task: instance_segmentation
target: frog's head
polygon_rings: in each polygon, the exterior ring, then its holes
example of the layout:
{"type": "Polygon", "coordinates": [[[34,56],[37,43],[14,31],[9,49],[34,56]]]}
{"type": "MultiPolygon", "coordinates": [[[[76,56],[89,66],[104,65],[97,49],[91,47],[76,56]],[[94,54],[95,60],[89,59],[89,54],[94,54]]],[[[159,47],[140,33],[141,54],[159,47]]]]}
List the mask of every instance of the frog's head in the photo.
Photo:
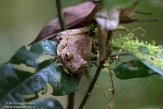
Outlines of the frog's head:
{"type": "Polygon", "coordinates": [[[68,70],[72,73],[77,73],[84,72],[86,69],[87,64],[88,64],[87,60],[83,59],[83,58],[79,52],[74,52],[66,50],[61,54],[60,58],[64,65],[67,69],[68,70]]]}
{"type": "Polygon", "coordinates": [[[90,39],[88,35],[89,34],[75,34],[77,35],[66,36],[62,37],[62,39],[58,46],[57,50],[57,54],[59,58],[65,67],[66,69],[72,73],[80,73],[86,70],[86,66],[88,65],[89,55],[90,57],[90,52],[91,48],[90,39]]]}

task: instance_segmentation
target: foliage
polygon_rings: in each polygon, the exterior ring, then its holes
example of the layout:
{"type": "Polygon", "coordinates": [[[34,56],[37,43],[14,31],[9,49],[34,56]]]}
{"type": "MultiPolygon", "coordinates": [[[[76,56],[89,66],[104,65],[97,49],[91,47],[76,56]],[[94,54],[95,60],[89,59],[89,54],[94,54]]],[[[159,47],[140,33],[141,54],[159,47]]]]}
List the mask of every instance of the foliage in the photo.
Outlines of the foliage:
{"type": "Polygon", "coordinates": [[[77,83],[72,79],[70,77],[63,69],[61,65],[56,61],[51,59],[41,62],[43,63],[38,63],[37,60],[42,54],[51,55],[54,57],[56,55],[55,50],[57,43],[52,41],[45,40],[31,46],[30,50],[28,50],[25,46],[21,47],[15,55],[11,58],[9,62],[5,63],[0,66],[1,75],[0,80],[1,80],[0,87],[1,85],[0,94],[0,107],[4,106],[6,101],[10,102],[14,101],[15,102],[24,102],[33,98],[27,98],[23,96],[28,95],[35,95],[36,99],[37,97],[37,93],[41,91],[46,85],[48,83],[52,86],[53,90],[53,91],[52,95],[59,96],[71,93],[77,90],[77,83]],[[24,64],[31,67],[35,68],[35,69],[34,73],[33,73],[23,70],[16,69],[14,66],[16,64],[24,64]]]}
{"type": "Polygon", "coordinates": [[[117,38],[112,41],[112,45],[115,47],[117,47],[125,50],[133,55],[143,63],[157,73],[161,75],[163,75],[163,58],[162,60],[163,52],[163,48],[162,50],[161,46],[155,46],[155,43],[151,44],[147,42],[139,41],[133,33],[136,29],[130,32],[125,36],[121,36],[117,38]]]}
{"type": "Polygon", "coordinates": [[[38,109],[63,109],[63,108],[59,102],[53,98],[50,98],[46,99],[42,100],[41,98],[41,100],[39,99],[32,102],[35,104],[35,108],[38,109]]]}
{"type": "MultiPolygon", "coordinates": [[[[0,77],[0,108],[7,106],[6,102],[23,102],[30,101],[35,104],[38,108],[47,108],[64,109],[59,102],[53,98],[42,100],[36,98],[40,97],[38,95],[39,92],[45,93],[47,89],[46,85],[50,84],[53,90],[52,96],[57,96],[68,95],[73,93],[78,90],[78,81],[68,72],[57,57],[57,50],[58,42],[56,41],[45,40],[32,44],[31,47],[22,46],[11,58],[8,62],[2,64],[0,67],[1,76],[0,77]],[[50,57],[41,62],[39,60],[40,58],[46,55],[50,57]],[[21,68],[22,65],[33,70],[29,71],[21,68]],[[27,95],[34,95],[34,97],[27,97],[27,95]],[[52,105],[48,104],[51,103],[52,105]]],[[[142,78],[148,77],[154,74],[158,74],[163,76],[163,47],[143,41],[138,40],[134,34],[133,34],[137,29],[131,31],[124,35],[119,35],[118,37],[114,37],[111,41],[112,29],[106,29],[97,27],[95,24],[93,30],[94,35],[101,34],[97,36],[101,38],[93,37],[92,41],[95,46],[98,40],[100,46],[95,49],[96,54],[90,54],[100,56],[98,58],[95,56],[90,62],[92,66],[96,66],[97,63],[92,61],[99,61],[98,72],[99,76],[101,68],[102,68],[108,71],[113,70],[117,78],[121,79],[142,78]],[[111,56],[109,54],[111,47],[113,52],[111,56]],[[112,59],[112,55],[115,55],[117,60],[112,59]],[[124,53],[117,52],[117,50],[123,51],[124,53]],[[110,36],[108,40],[108,32],[110,36]],[[102,66],[105,61],[104,68],[102,66]],[[112,60],[114,62],[108,62],[112,60]],[[98,30],[99,28],[100,32],[98,30]]],[[[42,40],[42,35],[48,36],[49,34],[52,35],[53,33],[58,34],[58,31],[60,31],[58,20],[54,19],[54,20],[43,27],[43,32],[40,32],[41,38],[39,36],[39,40],[42,40]],[[56,28],[54,24],[57,24],[57,31],[56,28]]],[[[88,23],[84,20],[90,18],[90,21],[95,18],[89,16],[93,13],[93,15],[97,12],[94,12],[96,6],[91,3],[93,8],[87,10],[87,14],[74,22],[69,22],[70,27],[69,28],[81,25],[82,23],[88,23]]],[[[130,0],[117,1],[119,0],[104,0],[103,4],[104,8],[110,7],[108,8],[110,9],[114,7],[128,4],[130,0]],[[107,4],[107,6],[104,5],[107,4]]],[[[119,21],[120,19],[118,14],[118,21],[116,27],[119,25],[119,21]]],[[[24,106],[27,104],[17,104],[20,106],[24,106]]],[[[72,9],[77,8],[81,6],[79,4],[77,7],[73,7],[72,9]]],[[[96,76],[96,79],[93,84],[96,82],[98,76],[96,76]]],[[[74,15],[75,14],[71,14],[70,18],[74,15]]],[[[88,92],[86,96],[90,95],[88,92]]],[[[71,10],[71,8],[66,8],[71,10]]],[[[63,11],[66,13],[66,10],[63,11]]],[[[140,1],[136,0],[134,1],[140,1]]]]}

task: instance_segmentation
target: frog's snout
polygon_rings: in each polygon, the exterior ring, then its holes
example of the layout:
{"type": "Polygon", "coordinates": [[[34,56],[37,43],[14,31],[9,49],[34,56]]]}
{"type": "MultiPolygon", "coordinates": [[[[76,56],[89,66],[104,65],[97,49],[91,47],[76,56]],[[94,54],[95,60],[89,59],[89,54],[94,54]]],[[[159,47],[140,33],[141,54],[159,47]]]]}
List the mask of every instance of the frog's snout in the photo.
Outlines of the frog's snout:
{"type": "Polygon", "coordinates": [[[86,71],[88,67],[88,62],[86,60],[82,59],[80,61],[80,66],[79,64],[77,69],[76,67],[76,71],[74,72],[79,73],[86,71]]]}

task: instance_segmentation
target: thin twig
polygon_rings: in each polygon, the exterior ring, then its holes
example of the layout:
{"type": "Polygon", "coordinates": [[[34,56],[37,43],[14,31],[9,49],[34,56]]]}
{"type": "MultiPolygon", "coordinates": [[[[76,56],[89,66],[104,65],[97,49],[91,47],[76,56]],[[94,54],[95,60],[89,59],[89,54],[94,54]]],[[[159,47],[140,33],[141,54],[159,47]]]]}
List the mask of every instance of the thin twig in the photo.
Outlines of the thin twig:
{"type": "Polygon", "coordinates": [[[139,10],[135,11],[135,13],[145,15],[152,15],[152,12],[148,12],[138,11],[139,10]]]}
{"type": "MultiPolygon", "coordinates": [[[[64,20],[62,13],[62,9],[61,0],[56,0],[57,13],[58,15],[60,26],[62,31],[66,30],[66,28],[64,20]]],[[[72,93],[68,95],[67,98],[67,109],[73,109],[74,107],[74,93],[72,93]]]]}
{"type": "Polygon", "coordinates": [[[97,67],[96,72],[93,79],[90,84],[88,90],[87,90],[85,95],[81,102],[81,104],[80,104],[78,109],[83,109],[83,108],[89,97],[93,89],[98,78],[102,68],[105,61],[105,59],[106,61],[109,56],[110,58],[111,52],[111,48],[109,47],[111,47],[110,43],[112,36],[112,31],[108,31],[107,35],[107,39],[105,43],[108,45],[108,49],[106,57],[102,60],[99,61],[99,65],[97,67]],[[108,40],[108,44],[107,42],[108,40]]]}
{"type": "Polygon", "coordinates": [[[57,13],[58,15],[60,26],[62,31],[66,30],[66,28],[64,20],[62,13],[62,9],[61,0],[56,0],[57,13]]]}
{"type": "Polygon", "coordinates": [[[108,68],[110,76],[112,85],[112,94],[114,97],[115,91],[114,83],[113,76],[110,65],[109,66],[108,68]]]}
{"type": "Polygon", "coordinates": [[[67,109],[73,109],[74,107],[74,97],[75,93],[74,92],[70,94],[67,96],[67,109]]]}
{"type": "Polygon", "coordinates": [[[78,109],[83,109],[84,106],[88,99],[90,95],[90,93],[91,93],[98,78],[101,71],[102,67],[104,63],[104,61],[100,62],[98,66],[94,77],[93,80],[92,80],[90,85],[87,91],[86,92],[86,93],[83,99],[82,100],[81,104],[80,104],[78,109]]]}

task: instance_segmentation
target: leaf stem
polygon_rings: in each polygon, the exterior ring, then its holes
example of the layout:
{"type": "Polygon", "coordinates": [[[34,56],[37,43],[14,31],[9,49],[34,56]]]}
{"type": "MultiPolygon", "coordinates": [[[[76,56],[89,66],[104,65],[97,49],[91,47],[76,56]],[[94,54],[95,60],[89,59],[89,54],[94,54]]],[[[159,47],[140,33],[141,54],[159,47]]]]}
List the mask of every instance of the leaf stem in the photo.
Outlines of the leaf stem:
{"type": "Polygon", "coordinates": [[[57,13],[58,15],[60,26],[62,31],[66,30],[66,28],[64,20],[62,13],[62,9],[61,0],[56,0],[57,13]]]}

